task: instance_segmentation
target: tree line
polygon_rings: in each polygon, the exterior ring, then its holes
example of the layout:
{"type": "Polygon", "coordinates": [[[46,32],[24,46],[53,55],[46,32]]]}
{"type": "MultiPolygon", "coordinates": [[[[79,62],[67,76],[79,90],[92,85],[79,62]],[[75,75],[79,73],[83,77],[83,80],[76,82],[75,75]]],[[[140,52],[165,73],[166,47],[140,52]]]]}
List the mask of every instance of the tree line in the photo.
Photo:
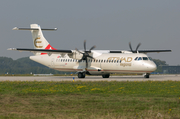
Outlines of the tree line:
{"type": "Polygon", "coordinates": [[[19,58],[21,59],[13,60],[12,58],[4,57],[0,57],[0,74],[28,74],[51,74],[49,73],[56,74],[62,74],[65,72],[56,71],[58,70],[51,69],[45,66],[33,61],[28,58],[30,57],[19,58]]]}

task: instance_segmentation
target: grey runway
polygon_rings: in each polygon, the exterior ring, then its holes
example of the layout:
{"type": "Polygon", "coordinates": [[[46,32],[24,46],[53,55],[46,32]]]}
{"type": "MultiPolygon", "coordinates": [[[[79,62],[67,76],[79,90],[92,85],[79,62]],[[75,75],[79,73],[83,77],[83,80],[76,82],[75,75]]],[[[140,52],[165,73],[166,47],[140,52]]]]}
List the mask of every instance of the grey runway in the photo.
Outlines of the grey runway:
{"type": "Polygon", "coordinates": [[[151,75],[150,78],[145,78],[141,75],[137,75],[139,76],[110,76],[110,78],[102,78],[102,76],[86,76],[86,78],[77,78],[77,76],[47,76],[0,76],[0,81],[74,81],[72,80],[77,81],[166,81],[170,80],[175,81],[180,81],[180,75],[151,75]]]}

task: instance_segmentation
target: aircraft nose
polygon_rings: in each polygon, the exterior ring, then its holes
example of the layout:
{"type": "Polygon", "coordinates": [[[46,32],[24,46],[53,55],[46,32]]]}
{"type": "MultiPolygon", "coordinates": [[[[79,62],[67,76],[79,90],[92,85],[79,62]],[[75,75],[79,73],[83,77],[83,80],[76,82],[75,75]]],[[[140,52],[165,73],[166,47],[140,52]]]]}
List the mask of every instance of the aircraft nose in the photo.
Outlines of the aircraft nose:
{"type": "Polygon", "coordinates": [[[148,71],[155,71],[157,68],[156,64],[153,62],[148,62],[150,63],[146,63],[145,65],[148,71]]]}
{"type": "Polygon", "coordinates": [[[151,71],[155,71],[157,68],[156,64],[154,62],[150,64],[149,63],[148,67],[151,71]]]}
{"type": "Polygon", "coordinates": [[[151,68],[154,72],[157,68],[156,64],[154,62],[151,67],[151,68]]]}

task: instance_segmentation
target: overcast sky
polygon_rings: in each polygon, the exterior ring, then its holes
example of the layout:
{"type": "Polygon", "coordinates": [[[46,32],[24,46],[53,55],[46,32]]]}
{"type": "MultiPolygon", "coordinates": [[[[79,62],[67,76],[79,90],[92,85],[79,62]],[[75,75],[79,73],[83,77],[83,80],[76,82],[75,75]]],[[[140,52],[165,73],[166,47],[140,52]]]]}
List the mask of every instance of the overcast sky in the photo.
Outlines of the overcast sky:
{"type": "Polygon", "coordinates": [[[180,0],[109,0],[40,0],[2,0],[0,6],[0,56],[10,57],[14,59],[34,55],[29,52],[7,51],[7,48],[33,48],[32,37],[30,31],[13,31],[12,28],[16,26],[19,27],[30,27],[30,24],[37,23],[43,28],[52,28],[57,27],[58,31],[44,31],[43,34],[50,44],[57,49],[83,49],[83,42],[86,38],[88,48],[96,44],[96,50],[129,50],[128,42],[131,42],[134,50],[139,42],[142,44],[139,49],[141,50],[146,49],[171,49],[172,53],[149,53],[148,55],[155,59],[165,60],[167,64],[174,65],[180,64],[180,0]]]}

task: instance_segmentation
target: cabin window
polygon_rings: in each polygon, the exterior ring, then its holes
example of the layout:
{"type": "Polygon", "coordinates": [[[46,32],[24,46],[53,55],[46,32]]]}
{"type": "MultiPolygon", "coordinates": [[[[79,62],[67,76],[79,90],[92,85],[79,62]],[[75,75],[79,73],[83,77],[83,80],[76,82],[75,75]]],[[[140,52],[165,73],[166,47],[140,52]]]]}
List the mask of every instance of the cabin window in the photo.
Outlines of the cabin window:
{"type": "Polygon", "coordinates": [[[133,60],[137,60],[139,58],[137,57],[133,60]]]}
{"type": "Polygon", "coordinates": [[[140,58],[139,56],[138,60],[142,60],[141,56],[140,58]]]}
{"type": "Polygon", "coordinates": [[[109,60],[109,64],[111,61],[112,60],[109,60]]]}
{"type": "Polygon", "coordinates": [[[114,63],[116,63],[116,60],[114,60],[114,63]]]}
{"type": "Polygon", "coordinates": [[[148,57],[143,57],[143,60],[148,60],[148,57]]]}
{"type": "Polygon", "coordinates": [[[103,60],[100,61],[103,62],[103,60]]]}

